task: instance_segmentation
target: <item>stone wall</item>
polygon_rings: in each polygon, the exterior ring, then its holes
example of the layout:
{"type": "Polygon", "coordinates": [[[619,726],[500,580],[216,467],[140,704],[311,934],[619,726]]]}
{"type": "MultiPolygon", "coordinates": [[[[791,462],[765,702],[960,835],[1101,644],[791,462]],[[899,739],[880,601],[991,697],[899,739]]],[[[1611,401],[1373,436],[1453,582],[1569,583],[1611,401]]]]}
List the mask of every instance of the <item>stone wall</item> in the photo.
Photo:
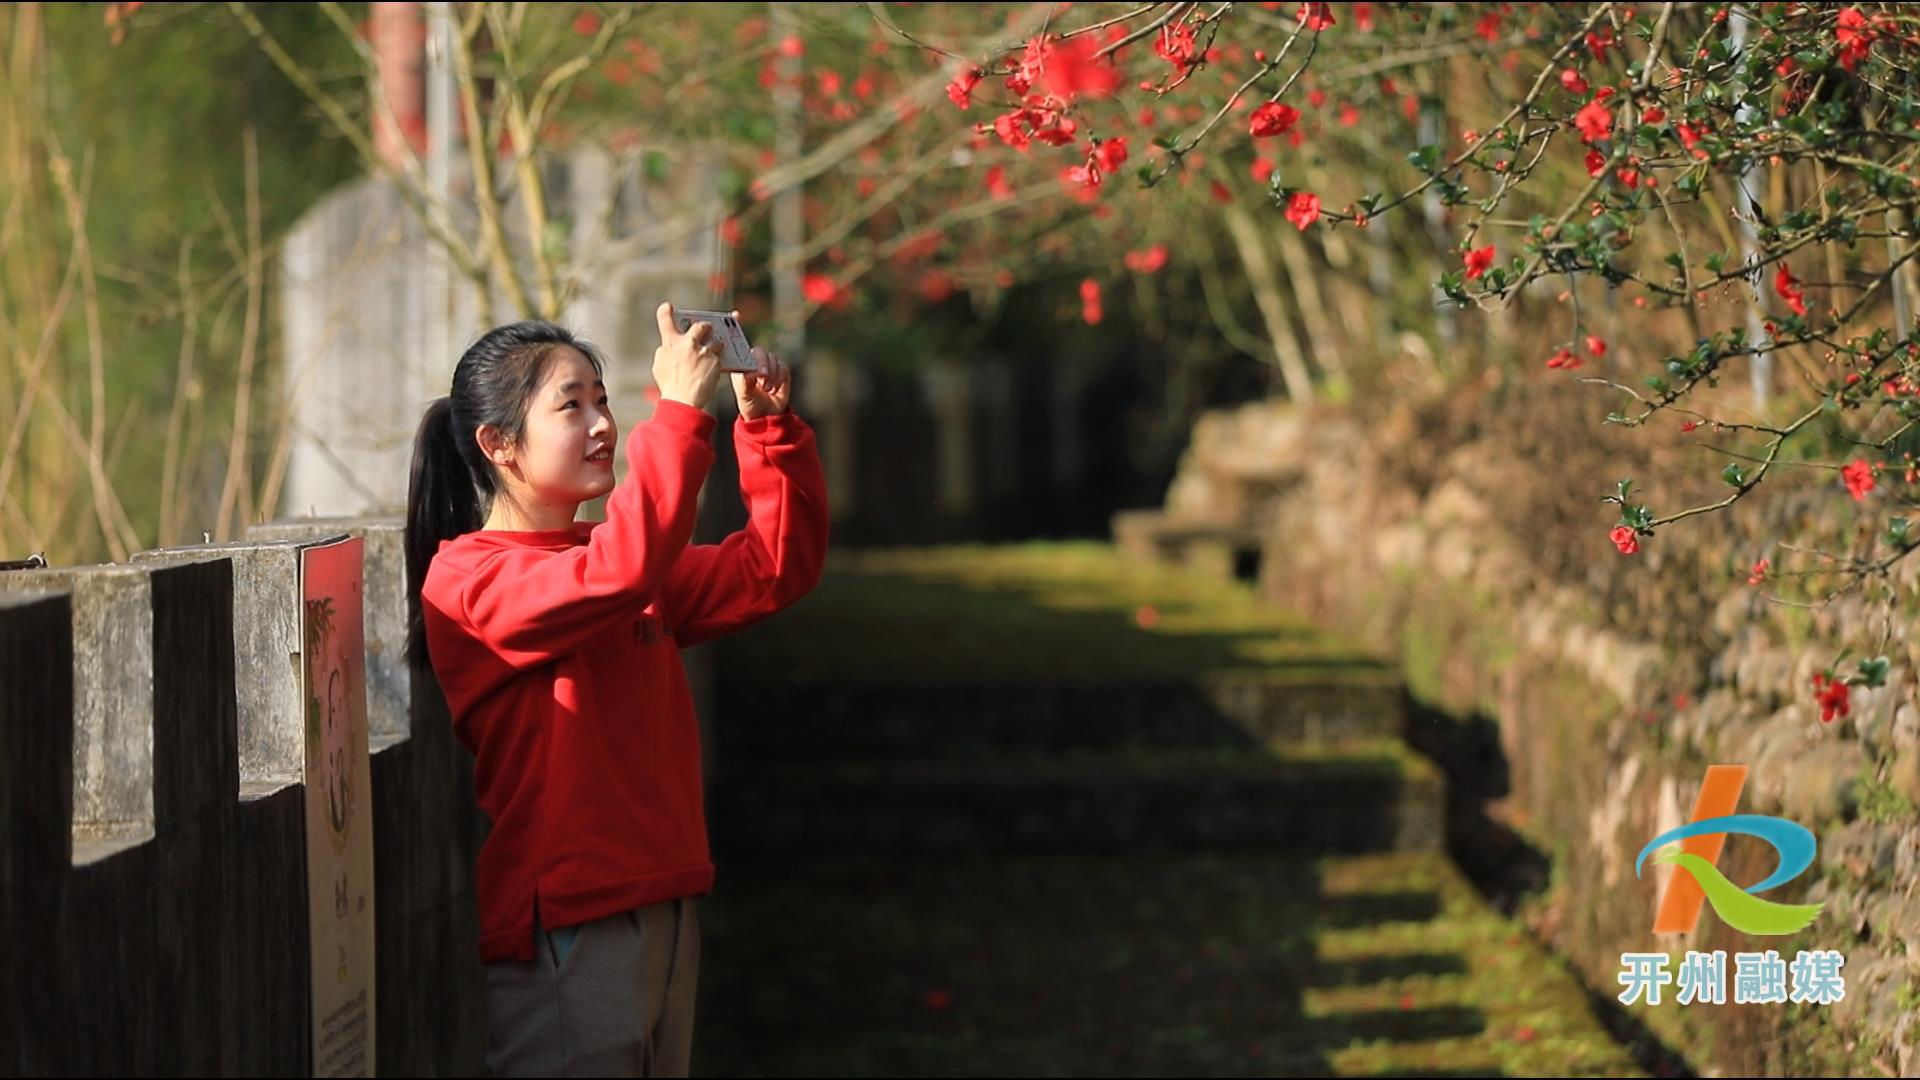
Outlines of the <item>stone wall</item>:
{"type": "MultiPolygon", "coordinates": [[[[1174,558],[1256,579],[1262,592],[1400,660],[1425,711],[1412,738],[1443,753],[1481,728],[1497,732],[1499,753],[1476,767],[1489,799],[1477,809],[1551,858],[1552,884],[1524,904],[1530,923],[1582,971],[1596,997],[1617,995],[1621,951],[1835,948],[1845,953],[1846,1000],[1833,1006],[1634,1007],[1629,1015],[1706,1073],[1917,1075],[1920,1028],[1920,713],[1915,704],[1920,641],[1911,631],[1918,559],[1897,563],[1886,586],[1897,599],[1890,622],[1870,596],[1854,595],[1812,608],[1773,603],[1745,579],[1755,558],[1806,566],[1786,543],[1860,554],[1894,508],[1854,504],[1829,473],[1789,475],[1723,512],[1664,527],[1635,556],[1620,556],[1606,538],[1615,513],[1599,501],[1622,475],[1650,484],[1660,513],[1724,496],[1712,486],[1719,466],[1671,434],[1603,429],[1590,405],[1558,389],[1477,387],[1416,405],[1307,408],[1257,403],[1202,419],[1163,508],[1116,517],[1115,538],[1144,557],[1174,558]],[[1811,827],[1820,842],[1816,866],[1769,898],[1825,900],[1829,908],[1798,937],[1755,939],[1730,931],[1707,911],[1688,939],[1651,934],[1658,879],[1636,880],[1633,857],[1648,839],[1688,818],[1706,764],[1749,765],[1740,812],[1783,815],[1811,827]],[[1887,686],[1854,689],[1848,718],[1821,723],[1810,679],[1847,647],[1893,661],[1887,686]]],[[[1732,842],[1720,867],[1743,885],[1771,871],[1763,845],[1732,842]]]]}

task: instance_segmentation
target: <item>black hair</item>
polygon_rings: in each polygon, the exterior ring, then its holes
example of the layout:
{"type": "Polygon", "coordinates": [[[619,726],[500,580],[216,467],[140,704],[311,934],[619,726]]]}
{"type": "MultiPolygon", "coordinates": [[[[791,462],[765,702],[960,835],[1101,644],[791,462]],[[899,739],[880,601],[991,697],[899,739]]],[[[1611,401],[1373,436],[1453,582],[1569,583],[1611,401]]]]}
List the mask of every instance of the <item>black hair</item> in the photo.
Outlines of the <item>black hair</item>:
{"type": "Polygon", "coordinates": [[[408,609],[407,661],[416,673],[430,668],[419,594],[428,568],[442,541],[479,529],[501,484],[494,466],[486,459],[475,436],[478,426],[495,425],[514,443],[523,438],[529,405],[556,349],[562,345],[580,351],[600,375],[605,365],[596,348],[569,330],[546,321],[526,320],[497,327],[476,340],[461,357],[454,370],[450,395],[436,400],[427,407],[415,436],[409,484],[405,538],[408,609]]]}

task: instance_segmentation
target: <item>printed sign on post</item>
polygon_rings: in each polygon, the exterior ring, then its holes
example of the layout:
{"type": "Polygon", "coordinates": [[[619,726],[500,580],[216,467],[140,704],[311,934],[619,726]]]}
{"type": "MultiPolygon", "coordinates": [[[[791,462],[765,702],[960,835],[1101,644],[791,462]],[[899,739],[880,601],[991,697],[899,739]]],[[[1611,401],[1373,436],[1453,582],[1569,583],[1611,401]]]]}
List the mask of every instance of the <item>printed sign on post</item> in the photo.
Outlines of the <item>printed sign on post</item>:
{"type": "Polygon", "coordinates": [[[303,695],[305,718],[305,793],[312,992],[312,1075],[319,1077],[373,1076],[374,1065],[374,902],[370,775],[365,691],[363,610],[363,540],[354,538],[301,551],[301,578],[304,618],[303,695]]]}

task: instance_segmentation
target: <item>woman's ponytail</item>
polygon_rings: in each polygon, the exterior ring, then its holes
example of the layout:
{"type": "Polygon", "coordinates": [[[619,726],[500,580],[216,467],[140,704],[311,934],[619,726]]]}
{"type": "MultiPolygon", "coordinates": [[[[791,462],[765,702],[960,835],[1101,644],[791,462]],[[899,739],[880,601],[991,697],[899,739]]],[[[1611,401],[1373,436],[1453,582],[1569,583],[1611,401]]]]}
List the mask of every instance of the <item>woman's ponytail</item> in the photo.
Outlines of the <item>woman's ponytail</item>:
{"type": "Polygon", "coordinates": [[[419,425],[414,442],[410,476],[405,541],[408,607],[408,637],[405,659],[416,672],[430,668],[419,596],[427,569],[441,542],[479,528],[484,521],[478,484],[457,437],[455,416],[451,397],[440,397],[428,407],[419,425]]]}
{"type": "Polygon", "coordinates": [[[423,416],[414,439],[405,534],[408,607],[407,661],[415,672],[430,671],[420,596],[426,573],[442,542],[481,528],[499,481],[476,441],[475,432],[483,426],[495,426],[510,443],[524,438],[528,404],[557,346],[581,351],[598,375],[605,369],[599,351],[570,331],[545,321],[528,320],[494,328],[472,344],[455,365],[450,395],[432,402],[423,416]]]}

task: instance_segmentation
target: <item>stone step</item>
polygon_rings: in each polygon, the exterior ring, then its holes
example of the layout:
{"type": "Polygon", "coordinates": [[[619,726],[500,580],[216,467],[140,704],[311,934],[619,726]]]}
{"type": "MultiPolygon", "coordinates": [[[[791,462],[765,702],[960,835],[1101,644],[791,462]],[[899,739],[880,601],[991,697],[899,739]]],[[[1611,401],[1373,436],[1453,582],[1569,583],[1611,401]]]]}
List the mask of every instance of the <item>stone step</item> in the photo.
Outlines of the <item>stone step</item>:
{"type": "Polygon", "coordinates": [[[1139,748],[1120,753],[1007,754],[991,759],[866,758],[828,762],[721,762],[711,783],[709,827],[715,851],[1170,851],[1217,849],[1327,853],[1441,850],[1444,840],[1444,781],[1436,767],[1394,739],[1317,747],[1139,748]]]}
{"type": "Polygon", "coordinates": [[[1577,979],[1482,901],[1440,854],[1410,853],[1312,859],[1271,852],[1193,852],[1104,854],[810,854],[721,857],[715,891],[701,902],[703,1072],[724,1076],[1125,1075],[1129,1076],[1636,1075],[1633,1063],[1592,1015],[1577,979]]]}
{"type": "Polygon", "coordinates": [[[1266,540],[1261,529],[1245,523],[1186,520],[1160,509],[1121,510],[1111,518],[1110,528],[1115,546],[1125,557],[1150,562],[1184,566],[1210,577],[1257,581],[1259,564],[1266,540]]]}
{"type": "Polygon", "coordinates": [[[1342,681],[1321,668],[1302,674],[1262,669],[1167,681],[1027,686],[1009,683],[916,686],[787,684],[720,679],[716,691],[716,751],[730,759],[816,760],[841,756],[916,756],[942,759],[990,757],[1010,751],[1059,752],[1137,748],[1248,748],[1276,741],[1287,745],[1395,737],[1405,732],[1407,705],[1401,682],[1360,673],[1342,681]]]}

